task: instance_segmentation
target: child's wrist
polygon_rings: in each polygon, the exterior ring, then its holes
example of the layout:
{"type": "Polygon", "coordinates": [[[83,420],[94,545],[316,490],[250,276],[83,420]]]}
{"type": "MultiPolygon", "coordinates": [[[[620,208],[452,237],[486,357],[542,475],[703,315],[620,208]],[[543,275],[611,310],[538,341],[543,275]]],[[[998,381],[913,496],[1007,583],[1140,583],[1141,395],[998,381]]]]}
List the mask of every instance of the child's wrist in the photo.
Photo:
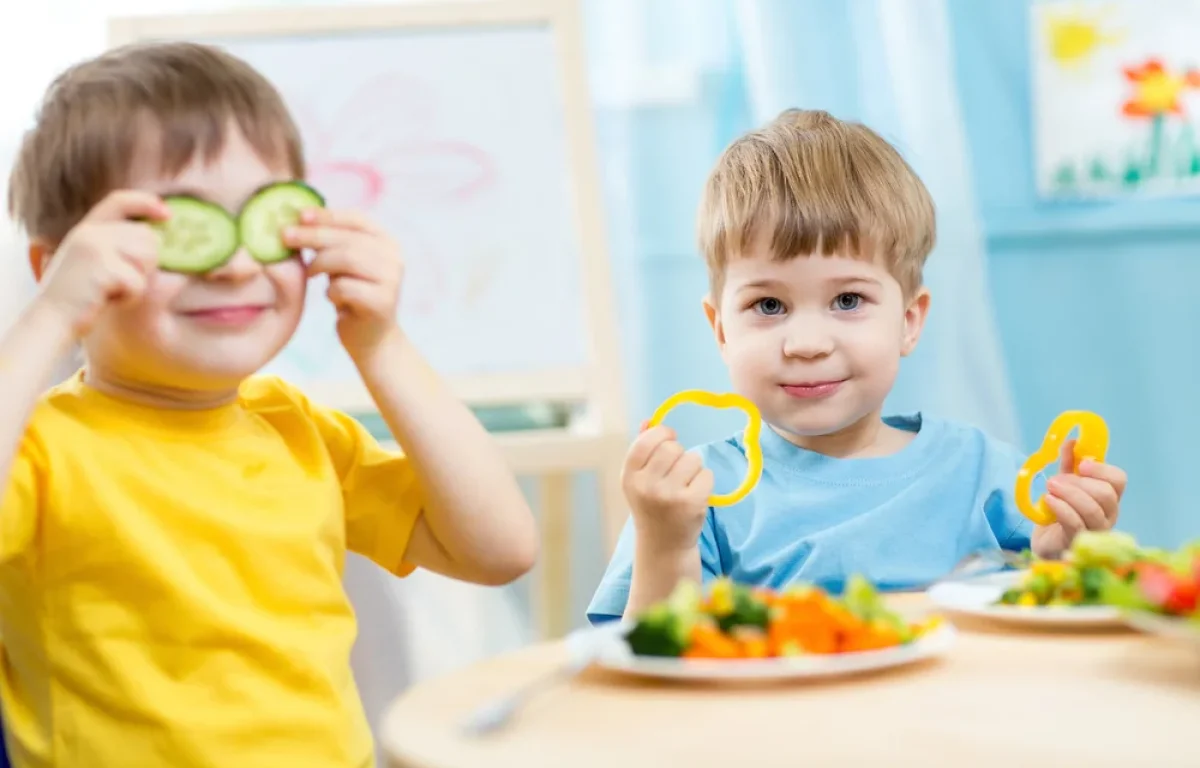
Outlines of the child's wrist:
{"type": "Polygon", "coordinates": [[[21,333],[38,339],[41,347],[48,351],[56,358],[68,351],[77,340],[76,319],[73,315],[54,302],[44,297],[40,297],[32,302],[17,323],[21,333]]]}
{"type": "Polygon", "coordinates": [[[640,559],[644,562],[661,564],[665,566],[688,563],[697,551],[698,545],[697,537],[692,537],[685,535],[673,535],[669,536],[650,534],[643,535],[640,530],[636,540],[635,551],[635,557],[640,559]]]}
{"type": "Polygon", "coordinates": [[[374,343],[362,348],[346,349],[360,373],[365,377],[378,370],[387,371],[402,363],[403,354],[411,343],[398,324],[393,324],[387,331],[379,336],[374,343]]]}

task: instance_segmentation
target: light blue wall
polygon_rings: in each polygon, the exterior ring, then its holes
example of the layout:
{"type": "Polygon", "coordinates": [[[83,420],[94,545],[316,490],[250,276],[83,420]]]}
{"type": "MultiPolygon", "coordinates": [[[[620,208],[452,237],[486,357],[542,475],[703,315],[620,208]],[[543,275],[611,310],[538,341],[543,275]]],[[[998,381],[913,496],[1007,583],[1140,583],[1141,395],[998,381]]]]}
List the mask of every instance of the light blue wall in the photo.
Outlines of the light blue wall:
{"type": "MultiPolygon", "coordinates": [[[[1191,435],[1200,435],[1200,412],[1189,404],[1200,370],[1200,201],[1071,205],[1038,202],[1033,187],[1027,56],[1027,2],[949,0],[955,32],[959,83],[989,247],[989,277],[1026,449],[1031,449],[1060,410],[1080,408],[1098,411],[1109,421],[1113,440],[1110,456],[1132,475],[1122,526],[1149,542],[1167,545],[1200,534],[1200,511],[1193,511],[1196,446],[1191,435]]],[[[694,250],[694,208],[703,177],[724,144],[749,126],[741,75],[733,66],[707,74],[702,99],[690,104],[637,109],[629,114],[629,187],[635,206],[628,266],[640,336],[638,375],[631,388],[634,422],[676,390],[689,387],[724,388],[728,382],[702,318],[698,302],[705,289],[704,268],[694,250]]],[[[852,54],[842,45],[811,46],[811,66],[795,67],[796,77],[819,70],[824,76],[804,79],[810,107],[822,107],[848,118],[860,117],[859,78],[852,54]]],[[[686,443],[708,440],[736,423],[736,416],[699,411],[678,420],[686,443]]],[[[818,14],[836,28],[837,7],[805,1],[805,14],[818,14]]]]}
{"type": "Polygon", "coordinates": [[[960,90],[972,148],[979,199],[988,234],[990,278],[1022,431],[1027,442],[1038,441],[1058,411],[1077,408],[1094,410],[1107,418],[1113,435],[1110,459],[1123,465],[1132,476],[1121,526],[1147,541],[1167,545],[1200,535],[1196,487],[1200,412],[1194,399],[1200,368],[1200,200],[1072,204],[1040,202],[1034,192],[1028,59],[1027,1],[983,2],[952,0],[960,90]]]}

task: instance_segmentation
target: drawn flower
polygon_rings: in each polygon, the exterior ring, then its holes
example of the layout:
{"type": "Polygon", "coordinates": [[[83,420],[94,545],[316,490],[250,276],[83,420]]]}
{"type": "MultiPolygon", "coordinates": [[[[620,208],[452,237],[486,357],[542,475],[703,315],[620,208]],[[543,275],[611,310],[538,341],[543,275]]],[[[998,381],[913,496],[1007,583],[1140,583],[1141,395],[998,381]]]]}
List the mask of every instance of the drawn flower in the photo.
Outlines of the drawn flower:
{"type": "Polygon", "coordinates": [[[369,80],[350,93],[334,114],[323,116],[315,113],[306,99],[295,98],[294,113],[307,148],[309,181],[324,193],[332,206],[354,208],[387,220],[381,221],[401,242],[406,255],[405,310],[421,314],[432,312],[443,302],[447,288],[445,256],[437,250],[436,236],[424,234],[423,220],[449,206],[468,202],[493,186],[496,176],[493,160],[484,150],[444,132],[440,105],[435,92],[417,80],[398,75],[382,75],[369,80]]]}
{"type": "Polygon", "coordinates": [[[1165,67],[1160,60],[1151,58],[1139,67],[1124,67],[1125,77],[1133,87],[1133,93],[1122,107],[1122,112],[1126,117],[1141,118],[1154,118],[1165,114],[1182,115],[1180,97],[1186,89],[1200,88],[1200,72],[1190,69],[1182,73],[1173,72],[1165,67]]]}
{"type": "MultiPolygon", "coordinates": [[[[345,100],[328,113],[315,108],[323,99],[308,98],[302,93],[288,93],[288,100],[305,143],[308,181],[320,190],[332,207],[356,209],[373,217],[401,242],[406,264],[401,310],[403,315],[430,317],[438,312],[453,311],[459,293],[471,294],[472,270],[455,269],[449,260],[463,257],[439,244],[446,238],[435,229],[455,217],[454,207],[467,205],[496,187],[497,173],[493,157],[445,127],[450,120],[435,91],[414,78],[386,74],[363,82],[359,87],[348,90],[345,100]]],[[[306,343],[288,345],[281,363],[307,375],[329,370],[332,361],[340,360],[332,308],[318,301],[307,309],[300,328],[306,343]]]]}

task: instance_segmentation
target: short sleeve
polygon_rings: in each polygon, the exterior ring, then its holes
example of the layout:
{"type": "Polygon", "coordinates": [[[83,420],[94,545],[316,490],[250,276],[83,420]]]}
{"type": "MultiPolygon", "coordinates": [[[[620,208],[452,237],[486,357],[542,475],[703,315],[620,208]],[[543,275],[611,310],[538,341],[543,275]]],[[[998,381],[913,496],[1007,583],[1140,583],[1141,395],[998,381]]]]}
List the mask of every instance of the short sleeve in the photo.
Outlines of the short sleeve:
{"type": "Polygon", "coordinates": [[[1030,548],[1034,524],[1020,512],[1016,505],[1014,488],[1017,474],[1025,458],[1015,447],[998,441],[988,441],[981,475],[984,513],[1000,547],[1012,551],[1021,551],[1030,548]]]}
{"type": "Polygon", "coordinates": [[[400,576],[407,576],[415,569],[403,560],[423,505],[418,482],[410,461],[403,453],[386,449],[357,421],[344,413],[309,403],[308,410],[327,447],[340,479],[344,497],[347,548],[370,559],[387,570],[400,576]]]}
{"type": "Polygon", "coordinates": [[[27,551],[32,544],[37,530],[41,496],[46,470],[44,455],[36,441],[27,434],[23,440],[14,459],[4,491],[3,503],[0,507],[0,562],[9,562],[27,551]]]}
{"type": "MultiPolygon", "coordinates": [[[[631,582],[636,532],[631,518],[623,528],[611,559],[587,610],[587,619],[591,624],[596,625],[622,618],[628,600],[631,582]]],[[[710,507],[699,541],[702,575],[702,580],[706,583],[720,576],[721,570],[717,547],[712,525],[712,511],[710,507]]]]}

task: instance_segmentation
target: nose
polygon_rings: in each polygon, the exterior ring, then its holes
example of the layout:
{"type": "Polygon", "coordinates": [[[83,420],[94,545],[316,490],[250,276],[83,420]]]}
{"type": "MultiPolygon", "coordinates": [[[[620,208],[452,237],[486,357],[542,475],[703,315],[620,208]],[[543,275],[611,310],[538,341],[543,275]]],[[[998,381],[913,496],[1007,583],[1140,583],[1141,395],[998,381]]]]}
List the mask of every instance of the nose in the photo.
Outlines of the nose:
{"type": "Polygon", "coordinates": [[[207,273],[206,279],[210,281],[235,283],[242,282],[252,279],[262,273],[263,266],[250,255],[247,249],[243,247],[238,249],[235,253],[225,264],[207,273]]]}
{"type": "Polygon", "coordinates": [[[783,342],[783,355],[788,358],[811,359],[818,359],[832,353],[835,345],[833,337],[826,325],[818,320],[803,318],[791,323],[786,330],[783,342]]]}

